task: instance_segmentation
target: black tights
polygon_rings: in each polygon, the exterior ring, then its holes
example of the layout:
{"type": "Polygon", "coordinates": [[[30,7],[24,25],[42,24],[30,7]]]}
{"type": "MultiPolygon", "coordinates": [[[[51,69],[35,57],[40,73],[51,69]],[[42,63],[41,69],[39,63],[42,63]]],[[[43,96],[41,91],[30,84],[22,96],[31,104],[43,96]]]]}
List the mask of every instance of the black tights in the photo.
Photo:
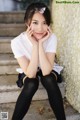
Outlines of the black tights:
{"type": "MultiPolygon", "coordinates": [[[[53,112],[54,112],[57,119],[58,120],[66,120],[64,111],[63,102],[62,98],[61,93],[57,84],[55,75],[51,73],[49,75],[43,76],[41,78],[41,82],[45,89],[46,89],[48,96],[51,108],[52,108],[53,112]]],[[[27,112],[30,106],[31,102],[33,96],[37,90],[39,85],[39,80],[36,78],[26,78],[25,83],[24,81],[24,86],[21,93],[18,98],[17,102],[16,103],[15,109],[12,117],[12,120],[22,120],[25,115],[27,112]]]]}

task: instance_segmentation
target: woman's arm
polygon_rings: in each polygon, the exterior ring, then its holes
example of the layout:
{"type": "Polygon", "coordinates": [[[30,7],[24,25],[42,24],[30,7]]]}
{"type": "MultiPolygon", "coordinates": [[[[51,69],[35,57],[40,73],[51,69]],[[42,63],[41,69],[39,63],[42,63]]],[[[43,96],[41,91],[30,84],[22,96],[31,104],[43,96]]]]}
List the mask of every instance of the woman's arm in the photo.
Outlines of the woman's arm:
{"type": "Polygon", "coordinates": [[[51,52],[47,52],[45,53],[43,46],[43,42],[49,38],[52,34],[52,32],[50,28],[51,27],[48,27],[46,36],[39,41],[39,60],[41,68],[43,75],[47,75],[48,74],[52,71],[54,63],[55,55],[56,54],[51,52]]]}
{"type": "Polygon", "coordinates": [[[38,45],[34,45],[33,47],[31,59],[30,61],[24,56],[21,57],[17,59],[18,62],[24,73],[30,78],[32,78],[36,76],[36,74],[38,66],[38,45]]]}
{"type": "Polygon", "coordinates": [[[42,42],[40,42],[39,45],[39,60],[41,68],[43,75],[46,75],[50,73],[52,69],[54,64],[55,54],[56,53],[49,53],[51,52],[45,53],[42,42]]]}
{"type": "Polygon", "coordinates": [[[27,31],[26,29],[26,33],[28,37],[28,38],[32,43],[33,45],[31,59],[30,61],[24,56],[20,58],[17,59],[20,66],[25,74],[30,78],[32,78],[36,76],[38,66],[39,60],[39,49],[38,51],[39,47],[38,49],[38,43],[34,37],[32,35],[33,31],[32,31],[30,26],[29,25],[27,31]]]}

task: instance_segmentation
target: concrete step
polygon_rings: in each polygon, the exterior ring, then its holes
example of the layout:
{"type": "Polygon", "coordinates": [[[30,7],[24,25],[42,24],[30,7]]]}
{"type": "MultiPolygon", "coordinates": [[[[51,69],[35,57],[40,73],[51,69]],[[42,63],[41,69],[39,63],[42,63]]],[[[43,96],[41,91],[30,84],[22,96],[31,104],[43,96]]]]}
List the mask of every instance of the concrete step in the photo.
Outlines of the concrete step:
{"type": "MultiPolygon", "coordinates": [[[[23,120],[56,120],[56,119],[52,110],[49,104],[48,100],[41,100],[39,101],[32,101],[30,108],[28,112],[25,116],[23,120]]],[[[66,100],[66,103],[64,99],[65,112],[66,114],[66,120],[80,120],[80,114],[74,109],[72,107],[66,100]]],[[[8,114],[8,120],[11,120],[15,106],[16,103],[8,103],[4,104],[0,104],[0,113],[3,112],[7,112],[8,114]]],[[[2,114],[1,115],[2,117],[2,114]]]]}
{"type": "MultiPolygon", "coordinates": [[[[10,88],[11,86],[16,87],[16,82],[18,78],[18,74],[14,75],[0,75],[0,86],[3,88],[5,88],[9,91],[9,88],[12,89],[10,88]],[[5,87],[7,86],[8,88],[5,87]]],[[[43,89],[43,87],[40,81],[39,85],[39,89],[43,89]]],[[[1,90],[5,91],[5,89],[3,89],[1,90]]],[[[15,91],[15,90],[14,89],[14,91],[15,91]]]]}
{"type": "Polygon", "coordinates": [[[23,23],[24,21],[24,11],[14,11],[10,12],[0,12],[0,23],[23,23]]]}
{"type": "MultiPolygon", "coordinates": [[[[20,93],[21,89],[16,86],[17,75],[18,73],[16,72],[16,68],[19,67],[16,60],[13,58],[13,54],[0,54],[0,103],[14,102],[16,101],[18,96],[20,93]]],[[[48,99],[47,98],[47,94],[45,90],[43,88],[41,84],[40,84],[39,88],[33,99],[34,100],[48,99]]],[[[59,85],[59,86],[61,90],[63,97],[65,96],[65,84],[64,82],[60,84],[59,85]]]]}
{"type": "Polygon", "coordinates": [[[23,24],[17,24],[15,23],[11,24],[13,23],[5,24],[0,23],[0,37],[11,37],[19,35],[19,34],[25,30],[25,25],[23,24]]]}
{"type": "MultiPolygon", "coordinates": [[[[31,120],[36,120],[34,119],[38,120],[42,120],[40,119],[45,120],[56,120],[55,116],[52,110],[48,101],[49,100],[44,100],[40,101],[33,101],[31,105],[31,109],[30,107],[29,111],[25,116],[23,120],[28,120],[26,119],[31,120]]],[[[63,99],[65,111],[66,116],[66,120],[80,120],[80,114],[73,108],[72,107],[68,102],[66,99],[63,99]]]]}
{"type": "Polygon", "coordinates": [[[17,74],[16,69],[16,68],[20,67],[19,66],[17,62],[15,58],[14,60],[13,54],[0,54],[0,75],[11,74],[17,74]]]}
{"type": "MultiPolygon", "coordinates": [[[[28,115],[27,113],[23,120],[28,120],[26,119],[31,120],[36,120],[34,119],[38,120],[42,120],[40,119],[45,120],[56,120],[55,116],[48,102],[48,100],[43,100],[45,101],[36,101],[32,102],[31,108],[29,110],[28,115]],[[39,119],[36,119],[37,118],[39,119]]],[[[74,109],[72,107],[67,101],[66,104],[64,100],[65,112],[66,116],[66,120],[80,120],[80,114],[74,109]]]]}
{"type": "MultiPolygon", "coordinates": [[[[16,82],[18,78],[18,74],[14,75],[12,74],[10,75],[0,75],[0,86],[3,88],[5,88],[8,90],[9,90],[9,89],[12,85],[13,87],[16,86],[16,82]],[[9,87],[7,88],[6,87],[6,86],[9,87]],[[3,87],[3,86],[4,86],[4,87],[3,87]]],[[[39,85],[39,89],[43,89],[43,87],[40,81],[39,85]]],[[[6,90],[4,89],[3,89],[4,92],[6,90]]]]}
{"type": "Polygon", "coordinates": [[[11,86],[16,85],[16,80],[18,79],[18,75],[17,74],[15,75],[0,75],[0,86],[11,86]]]}
{"type": "MultiPolygon", "coordinates": [[[[12,85],[13,82],[10,82],[10,84],[8,83],[5,85],[0,85],[0,103],[7,103],[12,102],[16,102],[17,99],[20,93],[22,88],[18,88],[16,84],[15,83],[12,85]]],[[[41,84],[40,82],[39,88],[33,98],[33,100],[44,100],[48,98],[47,96],[47,92],[46,91],[41,84]]],[[[63,99],[65,95],[65,83],[63,82],[59,84],[59,87],[61,91],[63,99]]],[[[5,78],[3,76],[3,78],[1,80],[5,78]]],[[[11,80],[6,80],[9,81],[11,80]]]]}
{"type": "Polygon", "coordinates": [[[11,39],[12,41],[13,37],[0,37],[0,53],[12,53],[11,47],[10,43],[11,45],[11,39]]]}

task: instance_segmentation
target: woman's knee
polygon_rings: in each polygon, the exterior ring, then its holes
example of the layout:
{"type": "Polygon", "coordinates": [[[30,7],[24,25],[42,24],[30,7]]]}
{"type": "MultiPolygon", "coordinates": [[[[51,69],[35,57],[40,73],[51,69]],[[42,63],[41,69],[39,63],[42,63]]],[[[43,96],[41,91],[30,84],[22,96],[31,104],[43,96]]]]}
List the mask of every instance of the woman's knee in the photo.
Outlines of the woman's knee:
{"type": "Polygon", "coordinates": [[[56,84],[57,86],[57,81],[55,75],[54,75],[51,73],[42,77],[41,81],[44,87],[51,88],[52,87],[53,88],[56,84]]]}
{"type": "Polygon", "coordinates": [[[42,77],[42,81],[45,82],[50,83],[54,81],[56,82],[56,78],[55,75],[54,75],[51,73],[42,77]]]}
{"type": "Polygon", "coordinates": [[[38,88],[39,84],[39,83],[38,79],[34,78],[26,78],[24,84],[24,88],[26,92],[31,93],[36,92],[38,88]]]}

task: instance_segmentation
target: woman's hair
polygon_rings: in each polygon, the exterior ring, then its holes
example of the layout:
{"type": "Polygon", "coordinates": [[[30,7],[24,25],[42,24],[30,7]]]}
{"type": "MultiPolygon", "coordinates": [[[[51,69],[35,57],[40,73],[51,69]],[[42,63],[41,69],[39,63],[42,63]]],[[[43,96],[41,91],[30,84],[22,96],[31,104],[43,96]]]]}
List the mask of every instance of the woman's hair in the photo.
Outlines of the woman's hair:
{"type": "Polygon", "coordinates": [[[36,2],[37,3],[33,3],[28,6],[25,13],[24,20],[25,22],[30,24],[33,16],[36,12],[38,12],[42,13],[42,14],[44,17],[48,26],[50,25],[51,21],[51,14],[49,9],[44,3],[36,2]]]}

